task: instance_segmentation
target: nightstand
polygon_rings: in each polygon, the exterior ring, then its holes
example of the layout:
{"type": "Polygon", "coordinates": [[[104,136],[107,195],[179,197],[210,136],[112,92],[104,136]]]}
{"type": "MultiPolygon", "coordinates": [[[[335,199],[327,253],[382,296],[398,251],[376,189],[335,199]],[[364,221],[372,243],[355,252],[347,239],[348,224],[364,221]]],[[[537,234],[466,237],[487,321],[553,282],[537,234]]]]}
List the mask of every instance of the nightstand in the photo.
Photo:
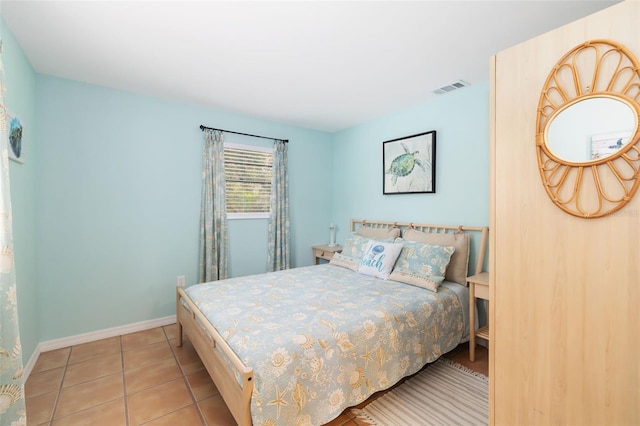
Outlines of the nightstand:
{"type": "Polygon", "coordinates": [[[489,324],[475,331],[476,300],[477,298],[489,301],[489,272],[483,272],[469,277],[468,276],[467,281],[469,285],[469,322],[470,326],[469,345],[469,358],[473,363],[475,360],[475,356],[476,336],[485,339],[489,342],[489,324]]]}
{"type": "Polygon", "coordinates": [[[338,245],[315,245],[317,246],[312,246],[314,263],[316,265],[318,265],[320,259],[324,259],[330,261],[335,253],[339,253],[342,251],[342,247],[338,245]]]}

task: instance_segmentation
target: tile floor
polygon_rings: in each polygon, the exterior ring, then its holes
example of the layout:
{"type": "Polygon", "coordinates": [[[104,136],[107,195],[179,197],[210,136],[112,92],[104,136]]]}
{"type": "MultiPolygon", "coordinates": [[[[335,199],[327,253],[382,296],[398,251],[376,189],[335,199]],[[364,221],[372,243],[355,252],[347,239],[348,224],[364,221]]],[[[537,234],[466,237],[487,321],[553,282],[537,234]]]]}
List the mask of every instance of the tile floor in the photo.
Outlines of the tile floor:
{"type": "MultiPolygon", "coordinates": [[[[25,385],[28,426],[42,425],[59,426],[68,425],[147,426],[170,425],[236,425],[231,415],[191,344],[185,337],[183,347],[175,346],[176,326],[170,325],[42,353],[25,385]]],[[[488,359],[486,348],[478,347],[474,364],[468,361],[468,344],[463,344],[446,356],[487,375],[488,359]]],[[[329,426],[367,425],[347,410],[329,426]]],[[[358,407],[363,406],[384,393],[380,391],[358,407]]]]}

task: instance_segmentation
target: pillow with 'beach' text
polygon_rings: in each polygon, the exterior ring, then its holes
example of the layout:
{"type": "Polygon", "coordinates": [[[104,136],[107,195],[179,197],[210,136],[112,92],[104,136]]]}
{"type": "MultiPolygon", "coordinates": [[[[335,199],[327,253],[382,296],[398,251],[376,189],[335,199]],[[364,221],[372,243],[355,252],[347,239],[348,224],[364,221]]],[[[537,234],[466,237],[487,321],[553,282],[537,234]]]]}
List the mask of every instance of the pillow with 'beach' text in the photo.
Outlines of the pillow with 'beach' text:
{"type": "Polygon", "coordinates": [[[403,247],[402,243],[392,243],[382,242],[371,240],[367,246],[360,260],[358,271],[359,273],[376,277],[387,280],[403,247]]]}

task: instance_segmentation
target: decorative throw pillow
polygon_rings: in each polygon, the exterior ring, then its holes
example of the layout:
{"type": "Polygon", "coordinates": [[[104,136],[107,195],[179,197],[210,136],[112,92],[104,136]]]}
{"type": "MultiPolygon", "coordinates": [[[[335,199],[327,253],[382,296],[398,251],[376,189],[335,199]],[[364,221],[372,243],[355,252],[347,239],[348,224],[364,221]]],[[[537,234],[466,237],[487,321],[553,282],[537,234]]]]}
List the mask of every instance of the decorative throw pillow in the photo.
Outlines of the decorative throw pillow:
{"type": "MultiPolygon", "coordinates": [[[[350,234],[345,241],[343,245],[342,255],[355,259],[358,263],[369,243],[372,239],[365,237],[361,236],[354,232],[350,234]]],[[[393,242],[396,238],[390,238],[386,239],[378,240],[376,241],[389,242],[393,242]]]]}
{"type": "Polygon", "coordinates": [[[358,228],[356,232],[359,235],[367,238],[380,240],[385,239],[391,239],[391,241],[395,240],[396,238],[400,237],[400,229],[396,227],[390,228],[376,228],[369,226],[363,225],[358,228]]]}
{"type": "Polygon", "coordinates": [[[337,266],[344,267],[358,273],[359,259],[356,259],[349,256],[344,255],[340,253],[335,253],[329,263],[337,266]]]}
{"type": "Polygon", "coordinates": [[[448,246],[454,247],[455,251],[451,258],[445,277],[446,280],[458,283],[462,285],[467,285],[466,279],[468,275],[468,271],[470,244],[470,235],[467,233],[428,233],[419,231],[412,229],[408,229],[403,231],[403,239],[407,241],[417,241],[433,245],[448,246]]]}
{"type": "Polygon", "coordinates": [[[444,280],[444,277],[430,276],[424,276],[400,270],[393,270],[389,277],[389,280],[400,282],[423,288],[431,291],[436,292],[444,280]]]}
{"type": "Polygon", "coordinates": [[[364,274],[384,279],[388,279],[391,272],[402,249],[402,243],[381,242],[372,240],[368,245],[360,261],[358,272],[364,274]]]}
{"type": "Polygon", "coordinates": [[[455,251],[455,248],[451,246],[440,246],[411,241],[402,241],[403,248],[398,258],[395,266],[389,278],[395,281],[403,282],[425,288],[433,291],[437,291],[445,276],[451,258],[455,251]]]}

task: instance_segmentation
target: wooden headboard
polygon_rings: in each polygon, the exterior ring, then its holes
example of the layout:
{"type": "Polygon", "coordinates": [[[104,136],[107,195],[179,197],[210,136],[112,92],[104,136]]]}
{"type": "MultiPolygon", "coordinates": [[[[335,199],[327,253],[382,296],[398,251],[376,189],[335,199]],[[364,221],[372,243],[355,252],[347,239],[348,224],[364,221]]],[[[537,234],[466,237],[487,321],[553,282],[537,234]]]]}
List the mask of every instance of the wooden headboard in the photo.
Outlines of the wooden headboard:
{"type": "Polygon", "coordinates": [[[471,234],[471,252],[470,263],[475,255],[475,270],[469,274],[477,274],[483,271],[488,240],[489,227],[483,227],[454,226],[442,225],[424,224],[409,222],[392,222],[357,219],[351,219],[350,224],[350,228],[351,232],[355,232],[359,226],[367,226],[384,229],[393,228],[399,228],[401,232],[405,229],[413,229],[427,233],[450,233],[463,232],[471,234]]]}

